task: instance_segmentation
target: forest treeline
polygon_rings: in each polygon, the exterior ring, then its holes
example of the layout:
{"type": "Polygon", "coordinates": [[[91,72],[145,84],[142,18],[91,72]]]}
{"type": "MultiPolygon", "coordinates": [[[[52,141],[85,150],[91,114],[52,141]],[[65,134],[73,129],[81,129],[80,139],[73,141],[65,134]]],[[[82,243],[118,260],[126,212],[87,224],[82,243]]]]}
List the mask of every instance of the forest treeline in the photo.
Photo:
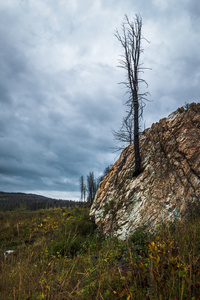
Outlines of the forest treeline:
{"type": "Polygon", "coordinates": [[[29,210],[34,211],[40,209],[59,208],[65,207],[82,206],[83,202],[76,201],[70,200],[59,200],[46,197],[34,194],[16,193],[10,193],[0,192],[0,211],[4,211],[23,210],[29,210]]]}

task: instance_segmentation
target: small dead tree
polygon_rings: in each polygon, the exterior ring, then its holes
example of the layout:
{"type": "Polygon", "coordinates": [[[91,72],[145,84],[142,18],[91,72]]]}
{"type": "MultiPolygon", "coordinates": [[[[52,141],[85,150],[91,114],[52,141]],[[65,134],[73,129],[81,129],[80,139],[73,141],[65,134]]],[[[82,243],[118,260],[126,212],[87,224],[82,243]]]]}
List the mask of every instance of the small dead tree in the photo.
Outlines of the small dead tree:
{"type": "Polygon", "coordinates": [[[103,175],[98,178],[97,181],[97,190],[100,183],[104,178],[106,176],[110,173],[111,165],[107,166],[104,170],[103,175]]]}
{"type": "Polygon", "coordinates": [[[90,172],[88,176],[87,174],[87,185],[88,197],[88,201],[90,205],[92,205],[97,189],[97,185],[96,181],[94,177],[94,173],[92,172],[90,172]]]}
{"type": "Polygon", "coordinates": [[[134,136],[133,132],[134,126],[134,121],[133,117],[131,117],[127,119],[127,118],[124,119],[121,127],[119,131],[112,130],[112,132],[116,141],[120,143],[120,146],[116,146],[114,149],[114,150],[119,151],[123,150],[127,145],[129,145],[134,142],[134,136]]]}
{"type": "Polygon", "coordinates": [[[80,178],[79,182],[81,193],[81,200],[85,199],[84,198],[84,191],[85,187],[83,174],[80,178]]]}
{"type": "Polygon", "coordinates": [[[83,190],[83,197],[85,203],[86,197],[86,185],[84,183],[83,190]]]}
{"type": "MultiPolygon", "coordinates": [[[[145,69],[140,62],[140,56],[143,51],[141,44],[141,40],[145,38],[142,37],[142,18],[138,15],[136,15],[134,21],[130,22],[128,17],[129,16],[125,15],[125,20],[122,24],[122,34],[121,36],[117,30],[115,35],[121,44],[124,50],[124,54],[119,61],[120,65],[118,66],[126,70],[127,77],[125,81],[120,83],[125,84],[126,90],[127,88],[128,100],[124,103],[128,108],[127,115],[124,121],[125,127],[129,119],[133,118],[134,122],[133,137],[134,142],[135,158],[135,170],[132,176],[136,176],[140,174],[142,170],[141,167],[141,163],[139,147],[139,118],[142,116],[144,104],[144,100],[146,99],[148,93],[139,93],[139,84],[144,83],[148,86],[144,79],[140,78],[139,74],[145,69]]],[[[123,142],[122,134],[123,130],[118,137],[123,142]]]]}

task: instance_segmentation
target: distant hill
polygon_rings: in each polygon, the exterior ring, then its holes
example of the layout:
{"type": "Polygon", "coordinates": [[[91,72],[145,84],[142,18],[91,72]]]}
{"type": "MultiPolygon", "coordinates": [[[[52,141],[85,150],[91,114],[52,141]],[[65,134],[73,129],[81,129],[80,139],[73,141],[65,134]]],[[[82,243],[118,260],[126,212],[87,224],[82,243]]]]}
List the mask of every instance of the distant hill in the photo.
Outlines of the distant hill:
{"type": "Polygon", "coordinates": [[[61,207],[72,207],[76,205],[81,206],[85,203],[71,200],[59,200],[46,197],[39,195],[34,194],[18,193],[14,193],[0,192],[0,211],[10,211],[18,209],[21,210],[34,210],[50,208],[61,207]]]}

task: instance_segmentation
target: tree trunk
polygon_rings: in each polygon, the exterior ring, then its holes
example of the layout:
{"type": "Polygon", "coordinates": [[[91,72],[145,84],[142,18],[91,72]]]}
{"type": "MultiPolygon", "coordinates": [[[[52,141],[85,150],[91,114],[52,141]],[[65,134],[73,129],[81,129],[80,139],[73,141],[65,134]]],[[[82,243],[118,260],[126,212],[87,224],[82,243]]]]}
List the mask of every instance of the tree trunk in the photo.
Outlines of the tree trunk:
{"type": "Polygon", "coordinates": [[[141,172],[141,162],[140,158],[139,143],[139,105],[137,100],[135,101],[134,102],[134,142],[135,160],[135,170],[133,174],[133,177],[138,176],[141,172]]]}
{"type": "Polygon", "coordinates": [[[139,118],[142,114],[142,100],[145,99],[147,93],[139,93],[139,83],[143,82],[147,84],[144,79],[138,78],[140,73],[144,69],[139,62],[140,58],[140,55],[143,50],[141,47],[141,39],[143,38],[141,34],[142,25],[142,21],[141,17],[137,15],[134,22],[130,22],[126,14],[125,16],[125,21],[122,25],[123,35],[122,37],[117,30],[116,33],[116,37],[120,42],[124,49],[124,54],[120,60],[120,66],[127,71],[127,81],[122,82],[126,86],[128,91],[129,97],[125,104],[130,108],[130,110],[126,119],[127,121],[133,114],[134,124],[134,135],[135,169],[133,174],[133,178],[139,175],[142,171],[140,155],[139,146],[139,118]]]}

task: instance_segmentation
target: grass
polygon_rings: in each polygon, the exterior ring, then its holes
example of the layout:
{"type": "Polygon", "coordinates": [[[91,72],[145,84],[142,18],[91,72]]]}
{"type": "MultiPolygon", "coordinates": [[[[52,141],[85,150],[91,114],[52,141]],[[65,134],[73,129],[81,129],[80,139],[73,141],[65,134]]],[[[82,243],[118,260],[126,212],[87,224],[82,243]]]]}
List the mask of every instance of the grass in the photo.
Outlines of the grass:
{"type": "Polygon", "coordinates": [[[31,212],[27,211],[0,212],[0,299],[16,299],[20,300],[45,299],[59,300],[64,299],[150,299],[169,299],[176,300],[187,299],[196,300],[200,299],[200,222],[198,218],[189,220],[184,223],[177,222],[168,226],[162,226],[153,234],[149,234],[146,227],[139,228],[129,240],[125,242],[110,238],[103,240],[97,236],[97,230],[88,218],[89,208],[75,208],[68,209],[50,209],[31,212]],[[10,249],[16,252],[5,260],[3,253],[10,249]],[[123,255],[123,267],[119,264],[123,255]]]}

